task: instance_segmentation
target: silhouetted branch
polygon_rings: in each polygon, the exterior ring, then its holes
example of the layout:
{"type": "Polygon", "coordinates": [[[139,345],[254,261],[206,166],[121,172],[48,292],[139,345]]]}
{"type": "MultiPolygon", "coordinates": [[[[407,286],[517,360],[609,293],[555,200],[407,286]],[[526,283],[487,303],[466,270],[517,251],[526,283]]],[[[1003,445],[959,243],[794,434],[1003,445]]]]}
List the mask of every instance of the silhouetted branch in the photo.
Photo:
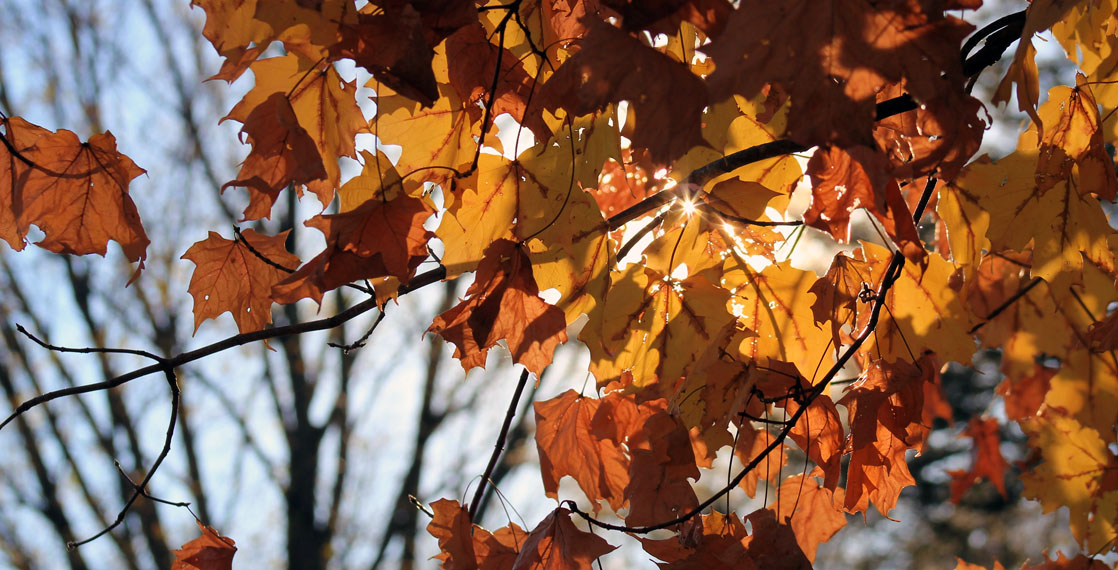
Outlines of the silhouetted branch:
{"type": "Polygon", "coordinates": [[[123,522],[125,516],[136,500],[142,495],[148,495],[144,490],[170,451],[175,427],[177,420],[180,403],[180,392],[174,370],[168,363],[170,361],[163,361],[161,365],[171,391],[172,399],[172,407],[163,448],[143,479],[139,484],[132,483],[134,491],[131,497],[126,503],[115,520],[99,532],[88,538],[67,544],[67,549],[73,549],[90,542],[109,532],[123,522]]]}
{"type": "Polygon", "coordinates": [[[469,514],[470,520],[476,523],[476,515],[490,477],[504,448],[505,442],[523,390],[530,376],[526,367],[522,372],[507,410],[506,415],[487,466],[482,475],[472,501],[469,506],[469,514]]]}

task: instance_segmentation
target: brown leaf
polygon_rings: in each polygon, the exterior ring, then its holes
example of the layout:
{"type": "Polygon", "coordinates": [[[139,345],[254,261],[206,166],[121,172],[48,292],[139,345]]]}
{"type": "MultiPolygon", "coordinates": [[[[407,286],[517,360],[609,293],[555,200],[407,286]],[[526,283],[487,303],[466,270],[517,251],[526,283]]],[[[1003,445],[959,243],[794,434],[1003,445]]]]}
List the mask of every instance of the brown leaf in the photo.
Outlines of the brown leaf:
{"type": "Polygon", "coordinates": [[[146,171],[117,150],[115,137],[109,132],[92,136],[88,142],[80,142],[75,134],[65,129],[52,134],[40,136],[24,156],[37,165],[28,175],[22,193],[22,206],[12,203],[17,212],[22,207],[18,222],[21,228],[33,223],[45,233],[45,238],[36,244],[55,253],[105,255],[108,240],[119,242],[129,262],[140,262],[133,280],[143,268],[149,242],[135,205],[129,195],[130,181],[146,171]]]}
{"type": "Polygon", "coordinates": [[[580,530],[570,520],[570,511],[564,508],[557,508],[542,521],[528,536],[514,565],[512,570],[591,570],[591,564],[600,557],[616,549],[600,537],[580,530]]]}
{"type": "Polygon", "coordinates": [[[244,214],[245,220],[253,220],[270,217],[272,207],[280,192],[290,184],[303,185],[313,180],[326,178],[327,174],[320,155],[308,133],[299,125],[293,109],[284,93],[277,92],[251,111],[241,131],[252,145],[252,150],[242,165],[237,179],[223,184],[222,189],[233,186],[250,188],[251,200],[244,214]]]}
{"type": "Polygon", "coordinates": [[[625,523],[635,526],[655,524],[678,517],[698,505],[698,499],[688,479],[698,479],[700,475],[696,462],[688,432],[678,418],[664,410],[651,417],[644,424],[642,432],[633,438],[628,445],[632,458],[630,470],[630,481],[624,493],[631,506],[625,523]]]}
{"type": "Polygon", "coordinates": [[[202,533],[200,537],[184,544],[181,549],[173,550],[176,559],[170,570],[230,570],[232,566],[232,560],[237,549],[233,540],[222,536],[213,528],[205,525],[198,521],[198,525],[202,533]]]}
{"type": "Polygon", "coordinates": [[[433,515],[431,522],[427,526],[427,531],[438,540],[441,552],[434,557],[441,561],[443,570],[510,570],[527,535],[519,526],[513,523],[492,533],[485,529],[470,523],[468,511],[455,500],[441,499],[431,504],[433,515]]]}
{"type": "Polygon", "coordinates": [[[624,490],[629,478],[628,471],[629,461],[622,451],[624,437],[611,441],[594,433],[591,426],[599,408],[600,400],[582,397],[572,389],[553,399],[534,403],[537,429],[536,440],[540,458],[540,469],[546,495],[556,498],[560,479],[568,475],[574,478],[593,505],[596,513],[600,508],[599,502],[605,499],[615,511],[625,506],[624,490]]]}
{"type": "Polygon", "coordinates": [[[494,242],[486,249],[473,283],[467,291],[467,299],[436,318],[428,331],[436,333],[456,346],[455,356],[466,371],[477,366],[484,366],[487,353],[500,339],[505,339],[514,360],[538,376],[551,361],[555,347],[567,340],[565,316],[562,311],[538,298],[539,291],[532,273],[531,263],[523,249],[514,242],[502,239],[494,242]]]}
{"type": "Polygon", "coordinates": [[[586,38],[580,43],[581,49],[561,66],[545,85],[541,94],[546,109],[562,108],[577,116],[603,109],[610,103],[629,100],[636,125],[632,135],[634,145],[648,150],[654,163],[668,164],[695,146],[704,144],[700,127],[702,112],[707,103],[705,84],[684,65],[647,46],[628,34],[598,19],[594,19],[586,38]]]}
{"type": "MultiPolygon", "coordinates": [[[[14,250],[21,251],[24,247],[29,223],[20,221],[23,204],[24,185],[31,171],[30,167],[4,146],[0,150],[0,239],[4,239],[14,250]]],[[[2,120],[6,132],[4,136],[16,151],[23,155],[31,150],[39,139],[52,133],[48,130],[30,123],[19,117],[12,117],[2,120]]]]}
{"type": "Polygon", "coordinates": [[[255,254],[243,242],[227,240],[211,231],[207,239],[194,244],[181,258],[190,260],[196,265],[188,290],[194,298],[195,332],[204,320],[217,317],[227,311],[232,314],[241,333],[251,332],[263,329],[271,320],[271,288],[288,274],[259,257],[284,267],[295,267],[300,260],[285,249],[286,232],[273,236],[258,234],[251,228],[243,231],[242,235],[247,243],[260,255],[255,254]]]}
{"type": "Polygon", "coordinates": [[[996,487],[1003,498],[1007,498],[1004,481],[1005,473],[1008,466],[999,448],[1001,441],[998,421],[994,418],[973,418],[961,436],[969,436],[973,439],[971,468],[967,471],[957,470],[949,472],[953,480],[951,486],[951,502],[958,504],[967,490],[981,477],[985,477],[996,487]]]}
{"type": "MultiPolygon", "coordinates": [[[[791,100],[788,137],[805,144],[829,143],[871,145],[876,94],[887,85],[906,78],[908,89],[918,101],[929,101],[946,92],[962,90],[963,77],[957,50],[947,46],[959,46],[972,27],[961,20],[936,12],[924,13],[915,2],[870,2],[866,0],[799,0],[780,2],[745,0],[731,15],[725,25],[736,33],[722,35],[703,50],[714,59],[716,69],[707,80],[714,100],[721,100],[734,93],[753,98],[766,83],[777,83],[789,93],[791,100]]],[[[967,112],[961,109],[946,108],[945,113],[967,112]]],[[[945,117],[939,118],[943,124],[955,122],[945,117]]]]}

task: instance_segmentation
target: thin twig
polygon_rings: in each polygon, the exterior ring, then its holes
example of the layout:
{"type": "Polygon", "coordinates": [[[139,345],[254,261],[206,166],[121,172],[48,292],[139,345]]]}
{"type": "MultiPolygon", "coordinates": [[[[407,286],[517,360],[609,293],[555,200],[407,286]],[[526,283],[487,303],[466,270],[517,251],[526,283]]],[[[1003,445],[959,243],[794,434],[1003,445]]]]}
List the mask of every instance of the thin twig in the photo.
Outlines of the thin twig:
{"type": "Polygon", "coordinates": [[[968,334],[973,334],[983,327],[1028,293],[1030,290],[1043,281],[1041,277],[1034,277],[1028,284],[1021,288],[992,311],[979,323],[968,330],[968,334]]]}
{"type": "Polygon", "coordinates": [[[127,354],[145,357],[160,362],[165,359],[148,351],[137,349],[88,347],[76,348],[53,345],[45,341],[40,339],[25,329],[22,325],[17,323],[16,330],[40,346],[49,350],[66,353],[92,354],[96,353],[115,354],[127,354]]]}
{"type": "Polygon", "coordinates": [[[161,369],[164,373],[171,390],[172,400],[172,407],[163,448],[144,478],[139,484],[133,484],[134,491],[131,497],[125,504],[115,520],[99,532],[92,536],[83,540],[68,543],[67,548],[71,550],[88,543],[104,535],[121,524],[130,508],[141,495],[147,495],[143,490],[149,483],[163,461],[169,453],[177,420],[180,403],[180,393],[173,367],[165,360],[161,365],[161,369]]]}
{"type": "MultiPolygon", "coordinates": [[[[165,359],[161,363],[134,370],[105,381],[56,390],[24,401],[0,424],[0,431],[13,420],[29,410],[58,398],[112,388],[142,377],[162,371],[166,367],[174,368],[229,349],[258,341],[333,328],[377,307],[377,299],[370,298],[344,311],[327,318],[234,335],[206,346],[165,359]]],[[[446,268],[441,266],[417,276],[399,288],[398,297],[444,279],[446,275],[446,268]]]]}
{"type": "Polygon", "coordinates": [[[469,507],[469,519],[475,522],[475,518],[490,477],[504,448],[505,442],[522,393],[529,377],[529,372],[526,367],[522,372],[507,410],[506,415],[487,466],[482,476],[469,507]]]}
{"type": "Polygon", "coordinates": [[[327,345],[334,348],[338,348],[342,350],[344,355],[347,355],[353,351],[365,346],[366,342],[384,319],[386,315],[387,306],[381,308],[378,316],[366,332],[358,339],[348,344],[341,344],[333,342],[328,342],[327,345]]]}

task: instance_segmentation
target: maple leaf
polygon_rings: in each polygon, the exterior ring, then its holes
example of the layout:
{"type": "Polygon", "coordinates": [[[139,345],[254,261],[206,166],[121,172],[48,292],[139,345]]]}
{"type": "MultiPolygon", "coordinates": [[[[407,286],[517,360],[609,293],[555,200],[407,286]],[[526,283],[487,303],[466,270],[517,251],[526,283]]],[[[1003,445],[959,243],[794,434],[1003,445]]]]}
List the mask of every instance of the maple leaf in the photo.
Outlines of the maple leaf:
{"type": "Polygon", "coordinates": [[[276,92],[252,111],[245,121],[241,134],[247,136],[253,148],[243,163],[237,179],[224,184],[222,189],[232,186],[247,187],[252,190],[250,204],[245,210],[244,220],[270,218],[272,207],[280,192],[290,184],[302,185],[314,180],[326,178],[327,173],[314,142],[306,131],[299,125],[289,101],[283,93],[276,92]]]}
{"type": "MultiPolygon", "coordinates": [[[[912,178],[934,173],[943,180],[952,180],[978,149],[987,126],[980,116],[981,102],[973,97],[950,90],[941,96],[923,103],[915,109],[876,121],[873,136],[878,145],[888,157],[890,174],[899,178],[912,178]]],[[[878,104],[906,94],[904,83],[897,83],[878,92],[877,99],[878,104]]]]}
{"type": "MultiPolygon", "coordinates": [[[[962,73],[957,50],[944,50],[943,46],[959,45],[971,27],[960,20],[935,11],[924,12],[913,2],[872,3],[865,0],[803,0],[784,2],[749,0],[741,3],[728,19],[726,26],[740,33],[724,34],[702,49],[714,59],[716,68],[707,81],[715,101],[736,93],[751,97],[760,92],[764,83],[777,83],[789,93],[793,105],[788,136],[805,144],[834,142],[846,146],[856,144],[872,145],[871,129],[875,115],[875,96],[882,88],[905,79],[909,91],[919,101],[930,101],[949,91],[961,91],[962,73]]],[[[967,111],[949,107],[941,110],[951,114],[967,111]]],[[[944,125],[955,122],[945,116],[939,119],[944,125]]]]}
{"type": "Polygon", "coordinates": [[[771,507],[776,513],[776,520],[791,529],[802,552],[809,562],[814,562],[819,544],[827,541],[846,525],[846,518],[837,505],[841,503],[830,488],[816,484],[813,477],[801,475],[790,476],[780,485],[778,492],[781,499],[771,507]]]}
{"type": "Polygon", "coordinates": [[[759,567],[747,549],[750,538],[742,521],[735,513],[725,514],[715,512],[695,518],[690,531],[680,537],[660,540],[645,538],[639,538],[645,551],[666,563],[659,565],[661,569],[682,570],[747,570],[759,567]]]}
{"type": "Polygon", "coordinates": [[[547,109],[563,108],[573,115],[583,115],[605,108],[608,104],[624,100],[630,102],[636,123],[632,136],[635,145],[648,149],[653,161],[662,164],[669,163],[692,147],[704,143],[699,127],[701,113],[707,103],[705,85],[687,67],[650,48],[628,34],[598,19],[594,19],[586,36],[580,43],[580,51],[563,63],[543,88],[541,96],[547,109]]]}
{"type": "Polygon", "coordinates": [[[433,515],[431,522],[427,526],[427,531],[438,540],[441,551],[435,558],[440,559],[445,570],[506,570],[511,568],[527,535],[519,526],[513,523],[492,533],[485,529],[470,523],[468,511],[455,500],[441,499],[430,504],[433,515]]]}
{"type": "Polygon", "coordinates": [[[181,549],[173,550],[176,559],[170,570],[230,570],[232,566],[232,560],[237,550],[233,539],[221,536],[214,528],[204,525],[199,520],[197,523],[202,533],[201,536],[184,544],[181,549]]]}
{"type": "Polygon", "coordinates": [[[951,486],[952,502],[958,504],[966,491],[981,477],[985,477],[996,487],[1003,498],[1007,497],[1004,481],[1004,474],[1008,466],[999,448],[1001,441],[997,419],[991,418],[981,419],[973,418],[962,435],[969,435],[973,440],[971,469],[967,471],[958,470],[949,472],[953,480],[951,486]]]}
{"type": "Polygon", "coordinates": [[[570,520],[570,511],[564,508],[557,508],[535,527],[523,542],[521,552],[513,566],[513,570],[526,570],[530,568],[544,570],[591,570],[591,564],[600,557],[616,548],[600,537],[580,530],[570,520]]]}
{"type": "Polygon", "coordinates": [[[384,194],[370,198],[352,210],[338,214],[316,216],[305,223],[320,230],[326,235],[327,245],[325,250],[275,286],[272,292],[273,298],[279,303],[290,303],[308,297],[320,303],[324,293],[353,281],[393,276],[403,282],[413,276],[418,266],[428,255],[427,244],[432,234],[422,226],[432,212],[431,206],[423,199],[415,198],[400,192],[390,199],[384,194]]]}
{"type": "Polygon", "coordinates": [[[992,100],[993,104],[1000,104],[1008,101],[1012,90],[1016,86],[1018,109],[1025,112],[1037,123],[1041,123],[1037,110],[1040,92],[1037,66],[1035,62],[1036,49],[1032,42],[1034,35],[1048,29],[1063,17],[1066,12],[1079,2],[1076,0],[1039,0],[1029,4],[1017,49],[1005,75],[997,87],[992,100]]]}
{"type": "Polygon", "coordinates": [[[283,93],[290,102],[299,126],[303,128],[313,141],[321,157],[327,175],[322,179],[310,182],[306,185],[318,198],[324,207],[330,203],[339,184],[340,172],[337,159],[342,156],[356,158],[354,136],[366,127],[366,122],[355,100],[356,91],[353,82],[343,82],[332,65],[314,62],[296,54],[256,61],[251,65],[257,84],[233,108],[223,120],[231,119],[246,123],[253,111],[276,93],[283,93]]]}
{"type": "Polygon", "coordinates": [[[734,291],[733,303],[741,307],[739,321],[754,333],[741,339],[738,350],[744,359],[765,363],[769,358],[792,363],[799,370],[814,370],[818,361],[832,349],[830,336],[812,320],[810,304],[818,278],[814,272],[794,268],[789,261],[771,265],[758,273],[750,269],[748,265],[727,258],[726,266],[725,285],[734,291]]]}
{"type": "Polygon", "coordinates": [[[74,133],[64,129],[52,134],[44,134],[22,125],[24,145],[29,138],[34,138],[34,143],[23,156],[36,165],[25,177],[19,206],[13,198],[13,209],[19,213],[17,229],[36,224],[46,235],[37,245],[56,253],[105,255],[108,241],[117,241],[129,262],[140,262],[131,280],[136,279],[143,268],[149,240],[145,232],[136,207],[129,194],[130,181],[146,171],[117,150],[115,137],[109,132],[95,135],[82,143],[74,133]]]}
{"type": "MultiPolygon", "coordinates": [[[[926,349],[934,352],[944,361],[969,362],[975,350],[974,343],[969,331],[971,318],[963,306],[960,295],[949,285],[955,268],[937,253],[928,253],[926,268],[912,263],[906,263],[899,279],[886,295],[885,304],[888,310],[888,318],[881,318],[874,335],[859,350],[864,354],[876,354],[887,360],[913,360],[926,349]]],[[[864,242],[860,250],[856,250],[853,258],[841,259],[845,254],[837,255],[826,275],[810,289],[818,298],[812,308],[818,321],[830,320],[834,323],[850,324],[856,332],[861,330],[869,317],[869,305],[857,300],[863,284],[879,284],[892,256],[886,248],[864,242]]],[[[841,336],[833,339],[836,344],[843,344],[841,336]]]]}
{"type": "Polygon", "coordinates": [[[670,393],[678,379],[685,376],[689,367],[721,328],[734,318],[727,310],[728,292],[713,285],[703,275],[694,275],[676,283],[655,270],[634,264],[622,272],[611,272],[610,280],[613,284],[604,298],[599,300],[579,336],[591,352],[591,369],[601,385],[617,379],[625,371],[629,371],[636,386],[653,384],[662,379],[666,393],[670,393]]]}
{"type": "MultiPolygon", "coordinates": [[[[21,251],[25,245],[25,240],[28,230],[28,222],[20,220],[23,207],[23,187],[30,172],[30,167],[5,146],[0,149],[0,239],[4,239],[15,251],[21,251]]],[[[21,154],[29,152],[40,138],[52,134],[49,130],[30,123],[19,117],[10,117],[2,121],[6,131],[4,137],[12,147],[21,154]]]]}
{"type": "Polygon", "coordinates": [[[375,6],[381,9],[373,13],[365,12],[358,14],[356,24],[339,26],[340,40],[329,48],[331,57],[337,59],[348,58],[371,73],[377,80],[386,84],[396,91],[426,106],[431,106],[439,95],[435,77],[431,67],[434,51],[426,36],[421,15],[411,3],[380,2],[375,6]]]}
{"type": "Polygon", "coordinates": [[[841,243],[849,242],[851,237],[850,216],[855,209],[864,208],[881,221],[887,232],[910,260],[920,264],[924,261],[925,253],[910,213],[901,196],[896,181],[886,173],[884,157],[869,148],[860,146],[845,150],[834,147],[814,153],[808,164],[807,173],[813,180],[812,204],[804,215],[804,223],[830,233],[841,243]]]}
{"type": "Polygon", "coordinates": [[[591,425],[599,409],[600,400],[582,397],[571,389],[554,399],[533,404],[536,417],[536,440],[540,457],[540,468],[546,495],[556,498],[560,479],[567,475],[572,476],[593,504],[596,513],[600,508],[599,501],[606,500],[615,512],[625,505],[624,489],[629,480],[629,459],[624,455],[621,445],[629,434],[623,433],[612,440],[598,437],[591,425]]]}
{"type": "Polygon", "coordinates": [[[386,144],[398,144],[402,146],[401,155],[395,167],[406,174],[419,171],[419,182],[431,181],[452,184],[453,172],[464,172],[472,160],[476,149],[475,136],[480,137],[480,126],[474,123],[464,103],[448,82],[447,57],[444,46],[440,45],[435,51],[432,66],[438,85],[439,95],[432,106],[426,107],[407,96],[397,92],[373,77],[366,85],[376,91],[377,114],[367,128],[386,144]]]}
{"type": "Polygon", "coordinates": [[[188,289],[194,300],[195,332],[204,320],[217,317],[227,311],[232,314],[241,333],[260,330],[271,322],[271,288],[288,274],[275,266],[290,267],[298,264],[298,258],[285,249],[286,231],[276,236],[261,235],[250,228],[242,232],[243,241],[228,241],[215,232],[209,232],[208,238],[194,244],[180,258],[192,261],[196,266],[188,289]]]}
{"type": "Polygon", "coordinates": [[[628,444],[632,458],[629,483],[624,491],[631,507],[625,518],[627,524],[637,526],[654,524],[675,518],[698,505],[698,500],[688,479],[696,479],[700,476],[688,432],[678,418],[666,411],[650,416],[644,423],[643,429],[628,444]]]}
{"type": "Polygon", "coordinates": [[[1044,462],[1022,475],[1025,496],[1039,500],[1046,514],[1064,505],[1070,510],[1070,524],[1074,537],[1090,552],[1101,552],[1104,548],[1111,549],[1118,530],[1115,525],[1118,520],[1118,481],[1113,475],[1118,469],[1118,461],[1097,431],[1050,408],[1020,425],[1030,439],[1030,446],[1039,450],[1044,462]]]}
{"type": "MultiPolygon", "coordinates": [[[[541,116],[526,114],[535,86],[536,81],[525,65],[524,58],[518,57],[507,48],[490,43],[489,32],[476,19],[472,24],[461,28],[447,39],[445,48],[456,56],[448,64],[448,80],[468,107],[480,111],[476,103],[491,104],[491,118],[507,113],[531,130],[537,140],[546,140],[553,133],[541,116]],[[501,77],[495,91],[491,93],[494,75],[501,77]],[[501,65],[499,72],[495,66],[501,65]]],[[[483,129],[492,125],[482,125],[483,129]]]]}
{"type": "Polygon", "coordinates": [[[474,282],[467,291],[467,299],[455,307],[436,317],[428,331],[436,333],[456,346],[455,357],[460,359],[463,368],[467,371],[476,366],[484,366],[487,353],[501,339],[505,339],[514,360],[538,376],[551,361],[554,348],[567,340],[566,323],[562,311],[540,299],[528,257],[517,243],[507,240],[497,240],[488,247],[478,269],[474,282]]]}

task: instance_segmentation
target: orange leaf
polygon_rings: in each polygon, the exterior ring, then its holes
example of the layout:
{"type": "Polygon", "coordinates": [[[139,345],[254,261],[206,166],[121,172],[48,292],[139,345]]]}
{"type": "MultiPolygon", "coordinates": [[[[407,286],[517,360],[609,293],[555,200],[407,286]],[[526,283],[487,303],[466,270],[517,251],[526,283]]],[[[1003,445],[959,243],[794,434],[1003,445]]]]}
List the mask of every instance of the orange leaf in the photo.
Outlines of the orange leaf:
{"type": "Polygon", "coordinates": [[[443,570],[507,570],[511,567],[527,534],[517,525],[513,523],[492,533],[481,527],[470,523],[468,511],[456,501],[441,499],[430,504],[434,515],[426,530],[438,540],[441,552],[434,557],[442,561],[443,570]]]}
{"type": "Polygon", "coordinates": [[[467,291],[467,300],[436,317],[428,331],[437,333],[457,347],[455,354],[466,371],[477,366],[484,366],[487,353],[500,339],[505,339],[514,360],[538,376],[551,361],[555,347],[567,340],[565,316],[562,311],[540,299],[528,255],[514,242],[502,239],[494,242],[486,249],[473,283],[467,291]]]}
{"type": "Polygon", "coordinates": [[[140,262],[133,280],[143,268],[149,241],[129,192],[130,181],[145,172],[129,158],[117,151],[115,137],[109,132],[92,136],[88,142],[80,142],[75,134],[64,129],[55,133],[39,137],[24,156],[37,165],[27,176],[22,195],[22,204],[12,203],[17,212],[22,207],[18,222],[19,227],[35,224],[47,235],[38,245],[53,252],[80,255],[92,253],[105,255],[108,240],[119,242],[129,262],[140,262]]]}
{"type": "Polygon", "coordinates": [[[967,490],[981,477],[985,477],[996,487],[1003,498],[1007,497],[1004,481],[1005,470],[1009,467],[999,448],[1001,440],[997,419],[992,418],[982,419],[974,418],[969,422],[963,435],[969,435],[973,440],[971,469],[967,471],[958,470],[949,472],[953,480],[951,486],[952,502],[958,504],[967,490]]]}
{"type": "Polygon", "coordinates": [[[804,223],[828,232],[840,243],[849,242],[851,237],[850,217],[855,209],[864,208],[881,221],[886,231],[908,258],[918,263],[924,262],[925,253],[908,208],[902,198],[896,182],[886,171],[885,156],[862,145],[844,150],[837,147],[817,150],[808,162],[807,173],[813,180],[813,195],[811,207],[804,213],[804,223]]]}
{"type": "Polygon", "coordinates": [[[245,240],[259,256],[241,242],[227,240],[211,231],[207,239],[194,244],[182,257],[195,263],[196,267],[188,289],[194,299],[195,332],[204,319],[217,317],[228,310],[232,314],[241,333],[260,330],[271,321],[271,287],[288,274],[271,265],[260,256],[281,266],[290,267],[297,265],[299,259],[284,248],[287,232],[274,236],[259,235],[252,229],[245,229],[242,234],[245,240]]]}
{"type": "Polygon", "coordinates": [[[299,126],[303,128],[313,141],[320,155],[327,174],[322,180],[310,182],[307,188],[315,193],[323,207],[330,203],[339,184],[340,174],[338,158],[344,156],[356,159],[355,135],[367,126],[363,115],[355,100],[356,92],[353,82],[343,82],[333,66],[322,62],[312,63],[293,53],[283,56],[256,61],[251,67],[256,77],[256,85],[233,108],[225,118],[247,123],[254,110],[264,103],[276,93],[284,94],[290,102],[299,126]]]}
{"type": "MultiPolygon", "coordinates": [[[[28,223],[20,221],[20,213],[23,208],[22,198],[24,185],[31,169],[27,164],[20,160],[4,146],[0,148],[0,239],[5,239],[14,250],[21,251],[25,245],[24,240],[28,230],[28,223]]],[[[6,131],[5,139],[22,155],[31,150],[39,139],[52,133],[48,130],[30,123],[18,117],[11,117],[2,121],[6,131]]]]}
{"type": "Polygon", "coordinates": [[[599,501],[606,500],[615,511],[625,505],[624,489],[629,479],[629,459],[620,451],[624,438],[613,441],[599,439],[592,431],[591,424],[599,410],[600,400],[582,397],[572,389],[553,399],[534,403],[537,427],[536,438],[540,459],[540,469],[546,494],[553,498],[557,497],[559,481],[563,476],[571,475],[593,504],[596,513],[600,508],[599,501]]]}
{"type": "Polygon", "coordinates": [[[230,570],[232,566],[232,560],[237,549],[233,540],[222,536],[214,529],[198,521],[198,526],[202,532],[201,536],[184,544],[181,549],[172,551],[177,559],[170,570],[230,570]]]}
{"type": "Polygon", "coordinates": [[[846,525],[846,518],[836,502],[836,498],[830,489],[819,486],[811,476],[795,475],[785,480],[778,490],[780,498],[774,505],[777,512],[777,520],[791,528],[802,551],[809,561],[814,561],[819,544],[827,541],[846,525]]]}
{"type": "Polygon", "coordinates": [[[580,530],[571,522],[569,510],[562,508],[558,508],[550,514],[531,532],[523,543],[522,549],[513,566],[513,570],[591,570],[591,564],[600,557],[616,548],[600,537],[580,530]]]}
{"type": "Polygon", "coordinates": [[[245,121],[241,134],[247,136],[253,147],[250,153],[243,163],[237,179],[223,184],[222,189],[232,186],[248,187],[252,192],[250,204],[244,214],[246,221],[270,217],[272,207],[280,192],[290,184],[303,185],[313,180],[326,178],[327,174],[315,144],[306,131],[299,125],[289,101],[283,93],[276,92],[258,106],[254,108],[245,121]]]}
{"type": "Polygon", "coordinates": [[[320,303],[324,293],[354,281],[392,276],[404,282],[413,276],[417,267],[427,256],[426,245],[432,234],[422,226],[432,212],[431,206],[424,200],[400,193],[395,197],[387,200],[379,196],[371,198],[352,210],[338,214],[316,216],[307,221],[306,225],[317,228],[325,234],[328,243],[325,250],[275,286],[272,295],[277,302],[286,304],[308,297],[320,303]]]}

